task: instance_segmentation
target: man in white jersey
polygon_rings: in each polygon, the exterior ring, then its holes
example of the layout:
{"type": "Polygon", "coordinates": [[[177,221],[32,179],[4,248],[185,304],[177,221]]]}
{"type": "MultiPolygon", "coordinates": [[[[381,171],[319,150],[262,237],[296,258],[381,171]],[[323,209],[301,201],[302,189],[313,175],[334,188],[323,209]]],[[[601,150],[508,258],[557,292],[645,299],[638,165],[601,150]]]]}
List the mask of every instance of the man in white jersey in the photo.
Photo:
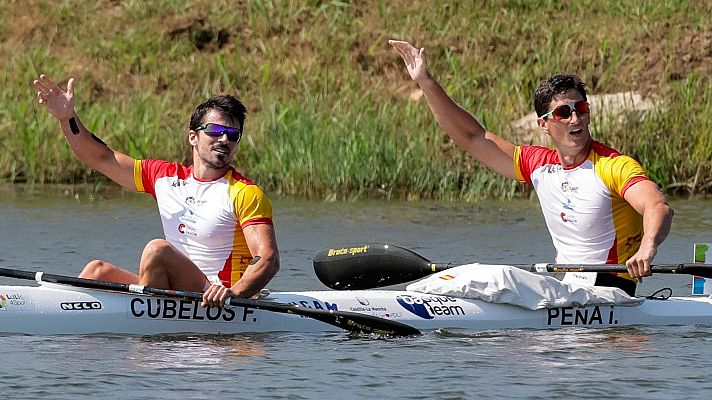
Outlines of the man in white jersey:
{"type": "Polygon", "coordinates": [[[193,165],[187,167],[160,160],[136,160],[108,147],[82,124],[75,110],[74,80],[70,77],[65,91],[44,74],[34,81],[39,102],[58,120],[68,144],[77,157],[91,168],[100,172],[127,190],[149,193],[156,199],[166,238],[151,240],[143,250],[137,274],[100,260],[90,261],[81,272],[80,277],[179,290],[204,291],[203,306],[221,306],[228,297],[251,297],[258,293],[279,270],[279,255],[272,222],[272,210],[269,200],[259,187],[244,177],[230,165],[243,131],[246,109],[238,100],[231,96],[216,96],[198,106],[192,116],[187,136],[192,149],[193,165]]]}
{"type": "Polygon", "coordinates": [[[673,212],[655,183],[648,179],[638,162],[593,140],[589,131],[590,116],[584,85],[577,76],[565,74],[555,75],[542,82],[536,90],[534,102],[540,129],[551,137],[554,149],[537,146],[517,146],[487,130],[469,113],[453,101],[428,71],[424,49],[417,49],[407,42],[390,40],[389,42],[402,58],[412,79],[418,83],[438,123],[455,143],[489,168],[506,177],[534,185],[556,252],[556,263],[626,264],[629,274],[581,274],[581,278],[595,285],[620,287],[630,294],[634,294],[636,281],[650,274],[650,266],[659,246],[669,233],[673,212]]]}

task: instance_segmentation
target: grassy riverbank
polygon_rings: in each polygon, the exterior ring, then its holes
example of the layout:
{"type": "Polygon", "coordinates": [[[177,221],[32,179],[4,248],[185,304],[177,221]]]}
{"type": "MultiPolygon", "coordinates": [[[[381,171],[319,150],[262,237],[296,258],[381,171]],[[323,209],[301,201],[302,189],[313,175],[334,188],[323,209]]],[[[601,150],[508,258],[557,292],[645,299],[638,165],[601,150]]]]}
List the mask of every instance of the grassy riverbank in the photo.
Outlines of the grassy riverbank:
{"type": "Polygon", "coordinates": [[[216,93],[234,93],[246,102],[250,114],[236,164],[269,192],[332,199],[371,196],[456,199],[507,198],[526,192],[526,188],[490,174],[449,142],[440,131],[398,57],[387,45],[388,38],[405,38],[427,48],[432,71],[451,95],[490,128],[517,143],[521,132],[513,131],[509,123],[532,111],[532,92],[537,83],[553,71],[577,72],[588,84],[591,94],[637,91],[661,103],[660,109],[641,120],[637,114],[601,122],[592,128],[597,138],[639,159],[658,183],[672,193],[712,192],[712,81],[708,75],[712,59],[712,6],[708,2],[680,1],[488,1],[469,7],[434,1],[287,1],[249,0],[245,2],[196,0],[122,1],[3,1],[0,7],[0,77],[5,86],[0,96],[0,179],[12,182],[45,183],[101,182],[101,178],[74,159],[51,116],[36,104],[31,81],[41,72],[57,79],[77,78],[77,108],[84,123],[111,146],[132,156],[186,160],[189,153],[185,137],[189,116],[196,104],[216,93]]]}

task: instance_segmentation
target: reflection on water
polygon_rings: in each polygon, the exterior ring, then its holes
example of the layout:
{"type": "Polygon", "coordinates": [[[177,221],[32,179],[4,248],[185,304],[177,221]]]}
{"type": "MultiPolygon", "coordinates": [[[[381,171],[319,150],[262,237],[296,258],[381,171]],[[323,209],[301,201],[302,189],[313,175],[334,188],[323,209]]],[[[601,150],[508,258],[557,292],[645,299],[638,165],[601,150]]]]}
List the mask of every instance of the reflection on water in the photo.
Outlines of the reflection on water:
{"type": "Polygon", "coordinates": [[[441,329],[434,332],[439,336],[450,339],[456,339],[465,343],[507,343],[513,353],[520,354],[524,353],[545,355],[557,353],[578,354],[582,355],[595,354],[595,349],[602,347],[633,352],[644,351],[651,342],[652,331],[645,328],[630,327],[596,329],[574,328],[550,330],[516,329],[480,331],[454,330],[441,329]]]}
{"type": "Polygon", "coordinates": [[[132,342],[131,346],[126,350],[126,361],[133,362],[140,361],[138,368],[146,371],[169,368],[173,369],[217,366],[232,363],[248,364],[256,362],[267,354],[267,348],[265,344],[279,338],[275,335],[242,335],[238,336],[166,336],[144,337],[132,342]],[[148,359],[154,360],[151,362],[144,362],[148,359]]]}

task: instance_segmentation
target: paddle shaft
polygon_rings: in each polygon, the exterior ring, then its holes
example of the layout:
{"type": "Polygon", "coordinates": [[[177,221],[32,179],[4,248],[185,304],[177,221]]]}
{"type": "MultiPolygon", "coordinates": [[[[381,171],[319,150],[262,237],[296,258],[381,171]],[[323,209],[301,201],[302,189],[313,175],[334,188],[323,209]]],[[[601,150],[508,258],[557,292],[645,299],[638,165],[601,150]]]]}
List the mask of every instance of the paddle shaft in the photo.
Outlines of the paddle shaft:
{"type": "MultiPolygon", "coordinates": [[[[393,336],[410,336],[421,334],[418,330],[408,325],[374,316],[345,311],[321,310],[262,300],[236,298],[232,297],[226,300],[226,305],[256,309],[274,312],[298,315],[314,319],[352,332],[393,336]]],[[[202,300],[203,293],[199,292],[165,289],[146,286],[96,280],[35,272],[24,271],[5,268],[0,268],[0,276],[29,280],[62,284],[84,288],[131,293],[165,296],[189,299],[198,301],[202,300]]]]}
{"type": "MultiPolygon", "coordinates": [[[[581,272],[612,273],[628,273],[626,265],[622,264],[556,264],[552,263],[548,264],[539,264],[506,264],[508,265],[535,273],[541,273],[545,272],[552,273],[581,272]]],[[[712,265],[704,264],[685,263],[681,264],[659,264],[651,265],[651,273],[685,274],[701,276],[707,278],[712,278],[712,265]]],[[[439,272],[457,266],[456,264],[430,263],[432,272],[439,272]]]]}
{"type": "MultiPolygon", "coordinates": [[[[353,290],[374,288],[404,283],[456,266],[451,263],[433,263],[415,252],[395,245],[375,244],[361,244],[328,248],[319,251],[313,258],[315,272],[320,281],[331,288],[341,290],[353,290]]],[[[518,264],[513,266],[532,272],[595,272],[618,273],[627,272],[627,266],[620,264],[518,264]]],[[[651,266],[651,273],[688,274],[712,279],[712,265],[691,263],[689,264],[660,264],[651,266]]]]}

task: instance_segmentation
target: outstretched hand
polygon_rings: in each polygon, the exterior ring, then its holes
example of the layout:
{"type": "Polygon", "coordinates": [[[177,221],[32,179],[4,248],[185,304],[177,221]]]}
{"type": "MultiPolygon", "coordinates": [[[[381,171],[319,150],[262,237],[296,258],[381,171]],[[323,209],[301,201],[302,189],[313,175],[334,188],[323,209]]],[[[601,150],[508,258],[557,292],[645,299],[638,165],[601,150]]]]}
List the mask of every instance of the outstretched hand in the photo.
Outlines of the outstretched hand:
{"type": "Polygon", "coordinates": [[[66,92],[61,89],[58,85],[45,75],[40,75],[38,80],[34,80],[33,84],[37,90],[38,102],[46,108],[53,115],[59,119],[67,119],[75,115],[74,86],[74,77],[68,80],[66,92]]]}
{"type": "Polygon", "coordinates": [[[404,61],[411,78],[417,82],[428,77],[427,65],[424,48],[418,49],[414,47],[409,43],[404,41],[389,40],[389,44],[395,49],[404,61]]]}

